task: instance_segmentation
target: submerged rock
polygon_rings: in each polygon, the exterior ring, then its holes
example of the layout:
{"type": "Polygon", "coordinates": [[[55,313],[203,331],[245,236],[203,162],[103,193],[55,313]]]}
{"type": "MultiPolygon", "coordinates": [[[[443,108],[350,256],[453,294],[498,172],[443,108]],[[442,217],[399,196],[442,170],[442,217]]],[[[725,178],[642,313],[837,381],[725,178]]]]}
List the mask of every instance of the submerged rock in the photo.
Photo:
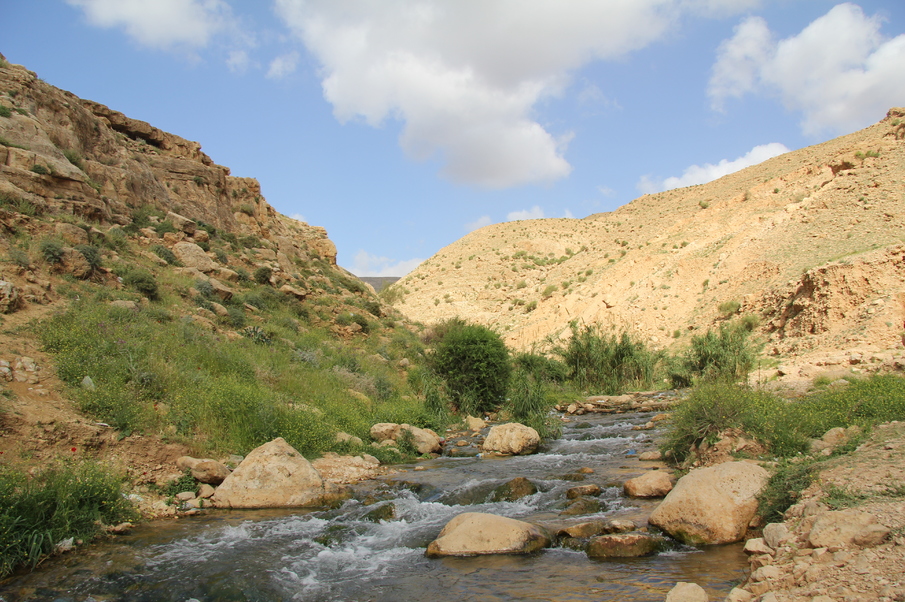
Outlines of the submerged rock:
{"type": "Polygon", "coordinates": [[[537,493],[538,489],[531,481],[524,477],[517,477],[499,486],[495,489],[491,498],[491,502],[499,502],[503,501],[512,502],[516,501],[524,497],[537,493]]]}
{"type": "Polygon", "coordinates": [[[645,556],[654,553],[662,543],[661,539],[646,533],[633,532],[604,535],[593,537],[588,544],[587,555],[592,558],[612,558],[645,556]]]}

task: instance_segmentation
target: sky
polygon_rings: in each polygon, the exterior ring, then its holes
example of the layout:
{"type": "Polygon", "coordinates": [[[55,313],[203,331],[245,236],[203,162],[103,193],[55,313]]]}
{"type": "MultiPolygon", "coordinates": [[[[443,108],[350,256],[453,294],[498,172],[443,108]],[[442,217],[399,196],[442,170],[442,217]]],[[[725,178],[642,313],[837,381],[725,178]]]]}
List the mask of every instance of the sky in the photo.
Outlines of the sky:
{"type": "Polygon", "coordinates": [[[0,54],[36,72],[44,81],[198,143],[209,156],[237,176],[258,178],[267,201],[283,214],[326,229],[338,248],[338,263],[359,276],[402,276],[445,246],[480,227],[505,221],[546,217],[580,218],[614,209],[645,193],[706,182],[788,151],[815,144],[878,122],[892,106],[905,106],[905,1],[878,0],[847,3],[813,0],[0,0],[0,54]]]}

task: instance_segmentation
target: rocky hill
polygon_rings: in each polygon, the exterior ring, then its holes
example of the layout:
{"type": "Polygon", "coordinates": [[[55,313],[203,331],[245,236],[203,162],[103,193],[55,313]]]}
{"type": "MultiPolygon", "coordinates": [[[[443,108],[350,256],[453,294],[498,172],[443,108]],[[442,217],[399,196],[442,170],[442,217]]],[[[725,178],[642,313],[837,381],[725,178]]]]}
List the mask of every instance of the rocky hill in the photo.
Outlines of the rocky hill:
{"type": "Polygon", "coordinates": [[[555,342],[568,335],[570,321],[637,333],[656,347],[681,346],[697,334],[738,313],[760,316],[760,334],[769,341],[765,351],[786,361],[807,355],[818,364],[900,361],[905,313],[905,133],[905,109],[892,109],[883,121],[861,131],[777,157],[710,183],[641,197],[612,212],[592,215],[582,219],[538,219],[495,224],[475,231],[441,250],[396,285],[396,307],[412,318],[428,323],[458,315],[499,329],[513,348],[527,349],[555,342]]]}
{"type": "Polygon", "coordinates": [[[145,205],[180,214],[241,236],[256,236],[274,251],[275,268],[290,273],[294,259],[322,258],[335,266],[336,250],[323,228],[310,226],[277,213],[263,198],[256,179],[231,177],[229,168],[217,165],[201,149],[201,145],[128,117],[101,104],[76,97],[45,82],[24,67],[6,63],[0,55],[0,83],[3,91],[0,133],[0,223],[8,233],[20,225],[14,214],[65,213],[100,224],[130,224],[134,210],[145,205]]]}

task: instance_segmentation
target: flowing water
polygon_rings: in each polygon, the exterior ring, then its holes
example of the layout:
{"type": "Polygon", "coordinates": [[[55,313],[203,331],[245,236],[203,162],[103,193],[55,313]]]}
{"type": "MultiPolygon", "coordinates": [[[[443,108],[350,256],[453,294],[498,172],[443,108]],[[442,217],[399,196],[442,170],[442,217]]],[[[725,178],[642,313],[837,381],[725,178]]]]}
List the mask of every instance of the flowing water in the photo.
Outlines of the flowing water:
{"type": "Polygon", "coordinates": [[[299,601],[588,600],[661,601],[677,581],[692,581],[706,588],[711,597],[721,599],[743,578],[746,563],[740,544],[697,549],[677,544],[653,557],[595,561],[580,552],[554,546],[534,555],[427,559],[423,549],[452,517],[465,511],[486,512],[553,526],[596,519],[628,519],[642,525],[657,502],[624,498],[619,483],[648,469],[635,456],[646,449],[653,449],[652,432],[630,430],[633,425],[646,423],[649,414],[583,416],[566,425],[562,436],[534,455],[509,458],[439,458],[358,488],[357,498],[332,511],[210,511],[202,516],[144,525],[126,536],[59,558],[0,587],[0,602],[39,600],[75,602],[99,601],[299,601]],[[600,513],[575,517],[559,516],[576,473],[582,466],[594,469],[584,482],[602,486],[600,513]],[[540,491],[514,502],[491,502],[494,488],[515,477],[527,477],[540,491]]]}

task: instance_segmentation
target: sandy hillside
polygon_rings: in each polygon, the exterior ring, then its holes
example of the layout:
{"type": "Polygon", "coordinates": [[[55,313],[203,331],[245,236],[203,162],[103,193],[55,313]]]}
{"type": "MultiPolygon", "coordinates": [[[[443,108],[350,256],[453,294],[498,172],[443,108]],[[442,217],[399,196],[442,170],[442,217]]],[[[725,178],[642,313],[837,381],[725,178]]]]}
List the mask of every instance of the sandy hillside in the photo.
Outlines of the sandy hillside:
{"type": "Polygon", "coordinates": [[[883,121],[862,131],[786,154],[710,183],[641,197],[615,211],[576,219],[538,219],[496,224],[477,230],[441,250],[396,285],[402,293],[396,307],[413,319],[429,323],[458,315],[500,329],[509,345],[525,350],[568,335],[569,321],[635,332],[657,347],[679,345],[725,318],[725,304],[738,304],[738,312],[761,316],[760,334],[769,341],[765,351],[784,360],[808,355],[830,361],[841,353],[860,353],[864,362],[894,362],[901,355],[905,311],[905,109],[892,109],[883,121]]]}

